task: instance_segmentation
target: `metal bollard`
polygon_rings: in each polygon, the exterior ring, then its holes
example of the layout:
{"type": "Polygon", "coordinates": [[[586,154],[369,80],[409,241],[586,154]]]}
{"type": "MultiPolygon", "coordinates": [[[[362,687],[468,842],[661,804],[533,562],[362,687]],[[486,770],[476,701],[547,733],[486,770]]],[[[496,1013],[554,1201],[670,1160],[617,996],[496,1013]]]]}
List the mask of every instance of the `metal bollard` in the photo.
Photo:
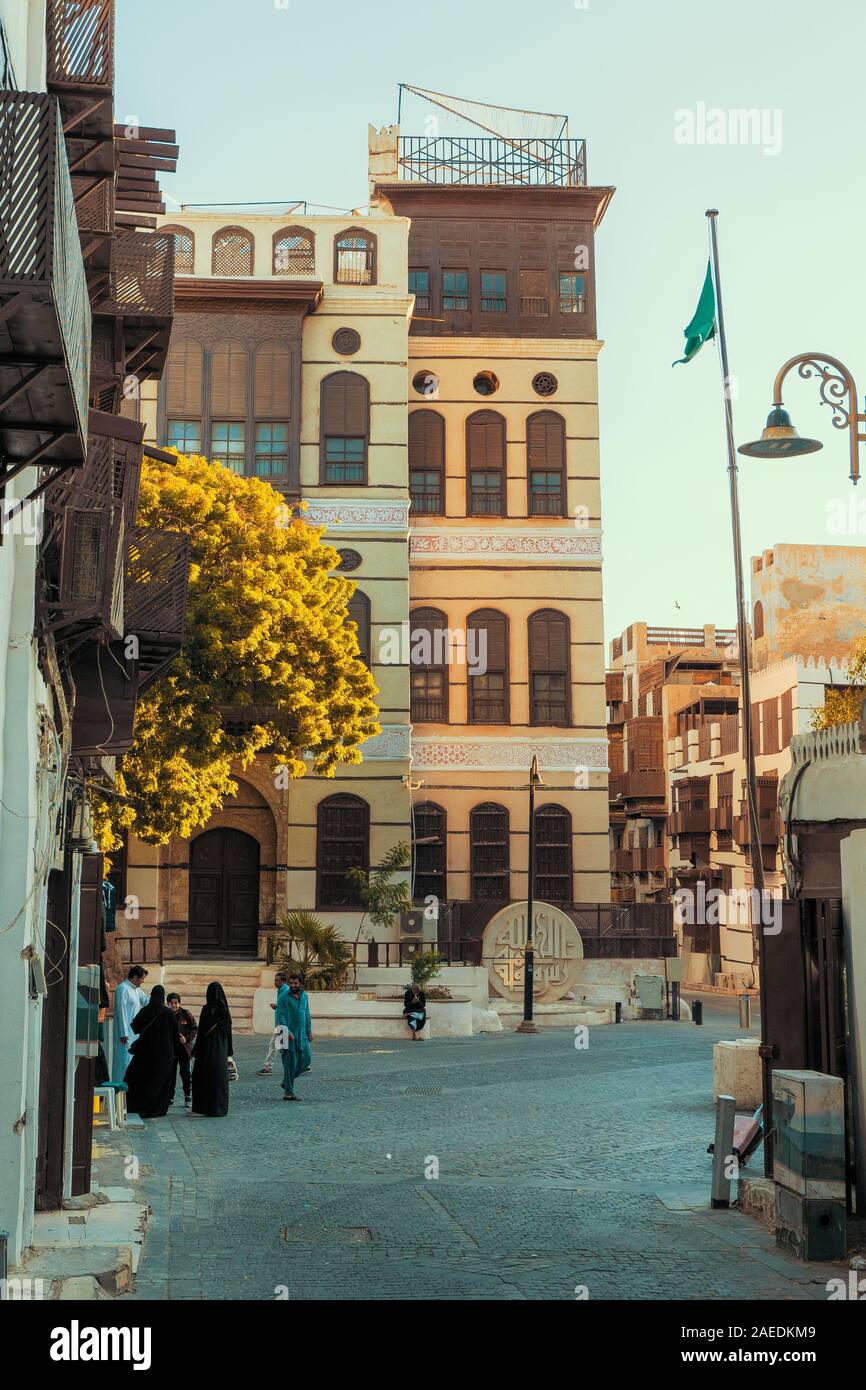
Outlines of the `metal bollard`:
{"type": "Polygon", "coordinates": [[[751,1025],[751,997],[747,994],[743,994],[739,996],[739,1025],[741,1029],[748,1029],[751,1025]]]}
{"type": "Polygon", "coordinates": [[[692,1018],[695,1025],[702,1025],[703,1021],[702,1017],[703,1001],[699,1000],[695,1000],[692,1004],[692,1018]]]}
{"type": "Polygon", "coordinates": [[[732,1167],[735,1113],[736,1102],[734,1096],[720,1095],[717,1100],[716,1121],[713,1151],[713,1162],[711,1204],[713,1208],[725,1208],[730,1206],[731,1180],[730,1171],[732,1167]]]}

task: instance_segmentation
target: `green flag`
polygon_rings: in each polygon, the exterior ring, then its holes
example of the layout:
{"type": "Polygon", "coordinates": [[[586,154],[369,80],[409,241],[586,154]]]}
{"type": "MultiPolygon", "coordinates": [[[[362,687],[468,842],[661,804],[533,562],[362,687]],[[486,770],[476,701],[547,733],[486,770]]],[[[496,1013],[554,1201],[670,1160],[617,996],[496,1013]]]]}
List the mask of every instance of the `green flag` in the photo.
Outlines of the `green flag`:
{"type": "Polygon", "coordinates": [[[672,364],[676,365],[689,362],[706,342],[714,338],[716,330],[716,312],[714,288],[711,267],[708,263],[706,276],[696,311],[691,321],[684,331],[685,335],[685,356],[672,364]]]}

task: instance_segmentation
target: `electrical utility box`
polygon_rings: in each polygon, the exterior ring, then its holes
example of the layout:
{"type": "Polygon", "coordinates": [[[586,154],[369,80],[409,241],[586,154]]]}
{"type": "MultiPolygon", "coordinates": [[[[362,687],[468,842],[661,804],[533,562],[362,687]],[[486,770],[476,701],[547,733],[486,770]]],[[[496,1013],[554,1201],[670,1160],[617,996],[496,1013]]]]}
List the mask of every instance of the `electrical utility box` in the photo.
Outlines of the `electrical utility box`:
{"type": "Polygon", "coordinates": [[[844,1082],[839,1078],[813,1071],[773,1071],[773,1113],[776,1132],[774,1151],[774,1178],[776,1185],[777,1243],[793,1250],[801,1259],[827,1261],[846,1257],[846,1206],[844,1082]]]}
{"type": "Polygon", "coordinates": [[[658,975],[635,975],[635,985],[637,992],[637,1003],[641,1009],[649,1011],[663,1011],[665,1006],[665,977],[658,975]]]}

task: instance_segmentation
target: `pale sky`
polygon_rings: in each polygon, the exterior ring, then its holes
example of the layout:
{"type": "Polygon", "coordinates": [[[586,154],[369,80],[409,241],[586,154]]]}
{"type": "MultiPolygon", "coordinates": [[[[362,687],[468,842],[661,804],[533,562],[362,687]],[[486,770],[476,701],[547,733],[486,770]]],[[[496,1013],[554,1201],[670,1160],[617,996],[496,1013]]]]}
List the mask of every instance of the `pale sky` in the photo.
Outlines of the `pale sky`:
{"type": "MultiPolygon", "coordinates": [[[[865,290],[858,265],[866,239],[864,172],[866,4],[841,0],[831,7],[808,0],[539,0],[433,0],[414,6],[378,0],[310,5],[304,0],[124,0],[118,7],[117,118],[176,128],[181,148],[179,174],[164,181],[165,191],[185,203],[300,200],[347,209],[366,202],[366,125],[394,122],[399,81],[508,106],[568,113],[571,134],[587,139],[589,182],[617,188],[597,240],[601,425],[606,633],[611,638],[631,622],[731,625],[735,619],[722,398],[717,354],[711,344],[689,365],[671,370],[703,281],[707,257],[706,207],[717,206],[730,359],[740,392],[734,404],[738,443],[757,436],[769,408],[776,369],[799,351],[823,351],[839,358],[854,372],[862,404],[866,387],[865,290]],[[697,129],[700,103],[705,111],[754,109],[762,113],[764,135],[754,144],[680,143],[691,112],[697,129]]],[[[786,465],[742,459],[741,497],[745,558],[779,542],[866,544],[866,481],[855,491],[848,480],[848,435],[834,429],[814,383],[792,376],[784,396],[799,431],[824,440],[824,451],[786,465]],[[849,534],[838,535],[838,498],[851,506],[849,534]]]]}

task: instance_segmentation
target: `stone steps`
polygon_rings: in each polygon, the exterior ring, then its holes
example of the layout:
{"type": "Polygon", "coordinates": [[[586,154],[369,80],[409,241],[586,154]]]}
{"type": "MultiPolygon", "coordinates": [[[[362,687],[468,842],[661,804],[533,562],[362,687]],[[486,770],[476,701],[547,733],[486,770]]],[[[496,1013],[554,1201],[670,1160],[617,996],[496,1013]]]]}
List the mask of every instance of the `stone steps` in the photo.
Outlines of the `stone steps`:
{"type": "Polygon", "coordinates": [[[163,973],[166,992],[176,992],[181,995],[182,1005],[197,1017],[204,1005],[207,986],[217,980],[224,989],[232,1017],[233,1033],[250,1035],[253,1031],[253,999],[255,990],[259,987],[264,961],[189,959],[166,962],[163,973]]]}

